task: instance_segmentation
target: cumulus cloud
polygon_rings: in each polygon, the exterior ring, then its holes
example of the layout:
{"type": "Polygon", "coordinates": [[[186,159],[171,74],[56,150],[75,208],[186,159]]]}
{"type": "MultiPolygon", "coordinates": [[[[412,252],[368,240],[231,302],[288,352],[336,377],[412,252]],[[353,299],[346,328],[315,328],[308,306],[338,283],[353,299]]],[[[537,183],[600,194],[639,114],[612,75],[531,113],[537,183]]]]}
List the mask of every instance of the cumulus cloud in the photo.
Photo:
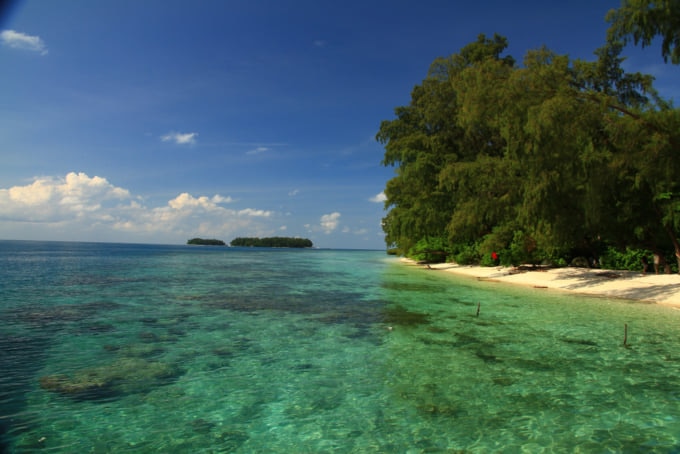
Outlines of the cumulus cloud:
{"type": "Polygon", "coordinates": [[[74,216],[81,217],[86,213],[93,213],[101,210],[102,206],[108,201],[129,199],[130,195],[127,190],[114,186],[105,179],[97,176],[90,178],[84,173],[71,172],[63,178],[47,177],[37,177],[31,184],[23,186],[15,186],[8,189],[0,189],[0,219],[21,219],[34,222],[45,222],[60,219],[67,219],[74,216]]]}
{"type": "Polygon", "coordinates": [[[387,198],[384,192],[380,192],[380,193],[370,198],[369,201],[377,203],[381,203],[386,201],[388,199],[387,198]]]}
{"type": "Polygon", "coordinates": [[[63,177],[36,177],[28,184],[0,190],[0,237],[13,237],[26,238],[25,230],[29,227],[36,239],[97,239],[130,241],[177,242],[195,235],[225,236],[243,232],[262,232],[267,228],[258,222],[273,215],[271,211],[252,208],[233,209],[226,206],[234,202],[232,198],[218,194],[211,196],[194,196],[185,192],[158,206],[146,206],[140,197],[135,197],[126,189],[113,185],[106,179],[98,176],[90,177],[86,174],[72,172],[63,177]]]}
{"type": "Polygon", "coordinates": [[[267,217],[271,216],[272,212],[270,211],[247,208],[242,210],[238,211],[238,214],[244,216],[263,217],[267,217]]]}
{"type": "Polygon", "coordinates": [[[185,144],[195,144],[198,133],[193,132],[189,133],[184,133],[172,132],[161,136],[161,140],[165,142],[173,142],[180,145],[185,144]]]}
{"type": "Polygon", "coordinates": [[[322,230],[327,234],[329,234],[336,230],[339,224],[339,220],[342,215],[338,212],[334,212],[332,213],[321,216],[320,223],[322,230]]]}
{"type": "Polygon", "coordinates": [[[12,30],[3,30],[0,34],[0,40],[3,45],[13,48],[41,53],[40,54],[45,56],[48,52],[46,45],[39,36],[33,36],[12,30]]]}
{"type": "Polygon", "coordinates": [[[169,201],[167,205],[176,210],[183,210],[189,208],[191,209],[196,208],[200,208],[207,211],[213,211],[220,208],[217,204],[224,203],[229,203],[233,200],[229,197],[223,197],[219,195],[216,195],[211,198],[204,196],[198,197],[196,198],[187,193],[182,193],[175,198],[169,201]]]}

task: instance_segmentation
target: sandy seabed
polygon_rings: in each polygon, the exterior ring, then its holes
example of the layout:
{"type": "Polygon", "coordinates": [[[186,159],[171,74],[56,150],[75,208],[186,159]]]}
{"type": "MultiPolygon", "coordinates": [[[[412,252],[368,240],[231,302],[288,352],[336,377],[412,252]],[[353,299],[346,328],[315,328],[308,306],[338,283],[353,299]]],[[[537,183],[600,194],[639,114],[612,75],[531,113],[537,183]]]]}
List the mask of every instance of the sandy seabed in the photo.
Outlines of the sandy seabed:
{"type": "MultiPolygon", "coordinates": [[[[491,283],[505,283],[529,286],[539,289],[550,289],[599,296],[622,298],[669,305],[680,306],[680,274],[644,274],[640,272],[604,270],[572,267],[556,268],[537,268],[523,267],[519,268],[468,266],[451,263],[429,264],[429,269],[443,271],[476,278],[480,281],[487,281],[491,283]]],[[[408,259],[402,260],[417,266],[428,267],[427,265],[419,265],[408,259]]]]}

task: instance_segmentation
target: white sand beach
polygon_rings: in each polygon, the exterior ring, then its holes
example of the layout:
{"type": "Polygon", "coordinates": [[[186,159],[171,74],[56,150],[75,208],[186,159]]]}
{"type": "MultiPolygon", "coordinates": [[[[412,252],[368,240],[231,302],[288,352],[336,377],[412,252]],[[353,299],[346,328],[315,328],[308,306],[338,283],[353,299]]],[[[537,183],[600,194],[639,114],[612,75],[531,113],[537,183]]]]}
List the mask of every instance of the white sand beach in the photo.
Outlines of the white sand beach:
{"type": "MultiPolygon", "coordinates": [[[[659,274],[649,273],[645,275],[640,272],[603,270],[571,267],[533,270],[499,267],[487,267],[460,265],[449,263],[429,265],[433,271],[444,271],[472,277],[491,283],[504,283],[531,286],[538,290],[549,289],[601,296],[622,298],[669,305],[680,306],[680,274],[659,274]]],[[[402,259],[416,266],[427,267],[406,259],[402,259]]]]}

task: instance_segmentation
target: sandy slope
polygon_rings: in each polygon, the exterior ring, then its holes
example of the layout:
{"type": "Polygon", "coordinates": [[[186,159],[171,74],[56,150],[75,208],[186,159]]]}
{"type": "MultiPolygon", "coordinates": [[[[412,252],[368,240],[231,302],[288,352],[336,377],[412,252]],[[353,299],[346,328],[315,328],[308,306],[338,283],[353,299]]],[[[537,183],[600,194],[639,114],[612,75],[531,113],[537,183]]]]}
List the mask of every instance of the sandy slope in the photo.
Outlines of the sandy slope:
{"type": "MultiPolygon", "coordinates": [[[[645,274],[627,271],[612,271],[597,269],[576,268],[572,267],[532,271],[521,271],[513,268],[495,267],[463,266],[450,263],[431,265],[432,270],[440,270],[475,277],[479,280],[508,283],[594,295],[624,298],[680,306],[680,274],[645,274]]],[[[403,260],[415,266],[420,266],[411,261],[403,260]]]]}

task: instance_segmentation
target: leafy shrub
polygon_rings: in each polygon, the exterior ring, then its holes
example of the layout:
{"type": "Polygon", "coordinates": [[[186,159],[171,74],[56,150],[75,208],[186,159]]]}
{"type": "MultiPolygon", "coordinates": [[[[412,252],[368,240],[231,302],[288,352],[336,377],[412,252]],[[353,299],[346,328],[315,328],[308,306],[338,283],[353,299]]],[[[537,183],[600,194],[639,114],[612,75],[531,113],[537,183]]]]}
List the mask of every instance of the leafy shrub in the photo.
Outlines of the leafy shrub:
{"type": "Polygon", "coordinates": [[[413,259],[419,261],[426,261],[430,263],[441,263],[446,261],[448,255],[450,255],[450,250],[447,239],[440,237],[426,237],[419,240],[410,250],[408,256],[413,259]]]}
{"type": "Polygon", "coordinates": [[[537,251],[536,244],[533,238],[521,230],[519,230],[514,233],[512,241],[509,247],[509,257],[503,263],[515,265],[530,264],[535,264],[540,263],[541,259],[536,255],[537,251]]]}
{"type": "Polygon", "coordinates": [[[453,259],[457,264],[464,265],[471,265],[480,263],[480,256],[477,245],[473,244],[474,245],[463,245],[458,247],[453,254],[453,259]]]}
{"type": "Polygon", "coordinates": [[[649,251],[642,249],[635,249],[627,247],[624,251],[619,250],[613,247],[609,246],[600,257],[600,266],[603,268],[619,270],[641,271],[643,266],[642,259],[645,258],[650,265],[650,269],[653,269],[653,262],[652,255],[649,251]]]}

